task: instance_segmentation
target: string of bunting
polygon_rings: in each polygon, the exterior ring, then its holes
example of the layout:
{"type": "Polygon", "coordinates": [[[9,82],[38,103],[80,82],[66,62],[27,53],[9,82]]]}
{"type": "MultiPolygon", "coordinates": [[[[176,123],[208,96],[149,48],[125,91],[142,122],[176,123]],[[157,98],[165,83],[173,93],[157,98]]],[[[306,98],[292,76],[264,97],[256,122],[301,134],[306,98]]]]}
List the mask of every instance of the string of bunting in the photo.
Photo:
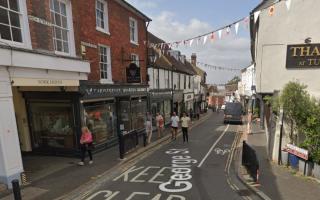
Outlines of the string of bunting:
{"type": "Polygon", "coordinates": [[[209,69],[217,70],[232,71],[240,72],[241,69],[231,68],[218,66],[212,65],[205,63],[197,61],[196,64],[209,69]]]}
{"type": "MultiPolygon", "coordinates": [[[[204,45],[209,41],[213,42],[218,39],[223,39],[221,38],[231,34],[232,30],[234,30],[236,35],[238,34],[240,25],[243,25],[247,30],[249,29],[249,25],[250,17],[249,16],[242,18],[232,23],[222,27],[210,32],[194,37],[184,40],[167,43],[148,43],[148,47],[153,48],[157,48],[162,50],[168,48],[173,48],[173,47],[177,48],[182,45],[185,46],[189,46],[191,47],[196,44],[199,45],[201,44],[204,45]]],[[[284,1],[281,1],[275,0],[273,4],[269,5],[269,7],[262,9],[264,10],[268,9],[268,13],[271,18],[275,13],[275,5],[284,1]]],[[[255,11],[252,15],[253,15],[254,23],[256,23],[260,15],[261,11],[262,10],[257,10],[259,11],[255,11]]],[[[288,11],[290,10],[292,2],[292,0],[285,0],[285,5],[288,11]]]]}

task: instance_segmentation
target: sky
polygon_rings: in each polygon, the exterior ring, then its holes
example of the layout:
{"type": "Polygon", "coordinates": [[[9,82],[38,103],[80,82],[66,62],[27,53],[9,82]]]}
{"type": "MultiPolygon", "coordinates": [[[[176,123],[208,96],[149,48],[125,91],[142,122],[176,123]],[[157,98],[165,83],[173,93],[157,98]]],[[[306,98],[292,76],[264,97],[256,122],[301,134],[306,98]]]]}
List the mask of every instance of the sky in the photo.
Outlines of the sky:
{"type": "MultiPolygon", "coordinates": [[[[262,0],[203,0],[199,1],[191,0],[126,0],[153,20],[150,24],[148,30],[160,38],[168,42],[173,42],[187,39],[207,33],[230,24],[244,17],[249,16],[250,11],[259,4],[262,0]]],[[[192,47],[188,45],[184,47],[182,45],[177,49],[189,59],[192,53],[196,53],[197,57],[197,61],[217,66],[242,69],[250,65],[251,61],[250,48],[250,40],[249,29],[241,23],[238,35],[235,34],[234,28],[231,29],[231,34],[213,42],[207,42],[204,46],[202,43],[197,46],[195,41],[192,47]]],[[[200,67],[207,72],[207,82],[211,84],[224,84],[235,76],[240,74],[240,72],[234,72],[210,69],[200,65],[200,67]]]]}

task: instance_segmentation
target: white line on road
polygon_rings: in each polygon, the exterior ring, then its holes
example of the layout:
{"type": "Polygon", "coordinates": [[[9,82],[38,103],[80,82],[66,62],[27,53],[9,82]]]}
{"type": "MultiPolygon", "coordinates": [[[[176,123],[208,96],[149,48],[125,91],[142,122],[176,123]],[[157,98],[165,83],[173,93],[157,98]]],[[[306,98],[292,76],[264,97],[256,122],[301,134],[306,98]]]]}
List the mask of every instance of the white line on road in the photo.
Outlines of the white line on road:
{"type": "Polygon", "coordinates": [[[201,161],[197,167],[200,168],[203,164],[212,151],[215,147],[225,134],[227,131],[229,127],[229,123],[226,128],[222,134],[221,135],[211,147],[205,156],[201,161]]]}

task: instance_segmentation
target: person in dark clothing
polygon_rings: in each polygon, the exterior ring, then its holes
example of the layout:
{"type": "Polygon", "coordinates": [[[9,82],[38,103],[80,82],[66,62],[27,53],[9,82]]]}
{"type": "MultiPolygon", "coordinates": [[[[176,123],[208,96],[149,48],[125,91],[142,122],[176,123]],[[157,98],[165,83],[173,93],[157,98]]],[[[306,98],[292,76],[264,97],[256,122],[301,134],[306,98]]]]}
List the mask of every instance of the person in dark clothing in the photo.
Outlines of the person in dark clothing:
{"type": "Polygon", "coordinates": [[[191,119],[185,114],[187,113],[183,113],[183,117],[181,119],[181,123],[183,135],[183,142],[187,141],[188,143],[188,131],[189,125],[191,121],[191,119]]]}

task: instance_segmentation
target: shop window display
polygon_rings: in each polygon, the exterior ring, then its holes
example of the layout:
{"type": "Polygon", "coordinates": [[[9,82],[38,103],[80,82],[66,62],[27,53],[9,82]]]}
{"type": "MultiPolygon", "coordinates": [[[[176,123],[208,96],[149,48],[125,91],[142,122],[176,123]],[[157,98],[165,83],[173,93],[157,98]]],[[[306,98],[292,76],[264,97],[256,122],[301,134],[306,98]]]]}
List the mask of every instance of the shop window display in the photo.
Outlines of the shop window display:
{"type": "Polygon", "coordinates": [[[34,148],[64,148],[69,149],[74,148],[74,139],[73,108],[71,103],[63,102],[30,102],[30,111],[32,122],[32,139],[34,148]]]}
{"type": "Polygon", "coordinates": [[[144,99],[140,100],[132,100],[131,105],[132,124],[132,128],[135,129],[142,129],[146,126],[144,126],[147,109],[147,101],[144,99]]]}
{"type": "Polygon", "coordinates": [[[130,101],[128,100],[121,100],[120,103],[120,108],[119,112],[120,114],[119,118],[120,126],[120,131],[129,131],[131,130],[130,109],[130,101]]]}
{"type": "Polygon", "coordinates": [[[116,136],[116,122],[115,111],[115,107],[114,103],[109,103],[107,104],[97,105],[85,106],[85,120],[86,124],[91,132],[92,132],[95,144],[99,144],[104,143],[109,140],[116,136]]]}

